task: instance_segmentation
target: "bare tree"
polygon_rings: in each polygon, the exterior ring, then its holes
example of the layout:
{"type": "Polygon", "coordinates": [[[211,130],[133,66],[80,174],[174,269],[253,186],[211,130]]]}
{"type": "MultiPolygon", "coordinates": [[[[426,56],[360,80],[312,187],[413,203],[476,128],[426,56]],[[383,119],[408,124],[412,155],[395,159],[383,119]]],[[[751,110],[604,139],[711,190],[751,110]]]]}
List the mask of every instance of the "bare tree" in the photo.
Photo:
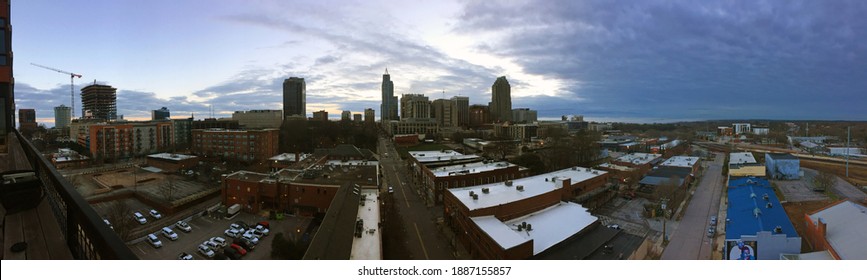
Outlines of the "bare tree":
{"type": "Polygon", "coordinates": [[[131,232],[134,226],[134,222],[132,218],[132,212],[129,206],[121,201],[113,201],[109,202],[107,218],[112,225],[114,230],[122,240],[128,240],[131,234],[131,232]]]}
{"type": "Polygon", "coordinates": [[[165,180],[167,181],[163,184],[162,183],[158,189],[159,193],[166,202],[170,202],[173,201],[175,194],[176,190],[175,192],[174,180],[171,176],[167,176],[165,180]]]}
{"type": "Polygon", "coordinates": [[[824,192],[833,187],[836,183],[836,176],[830,173],[824,171],[820,171],[812,180],[812,185],[813,183],[814,190],[824,192]]]}

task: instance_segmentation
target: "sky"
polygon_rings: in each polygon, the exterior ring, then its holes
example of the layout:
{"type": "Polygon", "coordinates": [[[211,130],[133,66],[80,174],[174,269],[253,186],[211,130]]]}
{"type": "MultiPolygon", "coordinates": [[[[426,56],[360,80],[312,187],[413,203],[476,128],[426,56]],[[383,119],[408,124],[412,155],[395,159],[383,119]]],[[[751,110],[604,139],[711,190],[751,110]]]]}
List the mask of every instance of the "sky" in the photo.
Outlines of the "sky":
{"type": "Polygon", "coordinates": [[[499,75],[510,81],[513,107],[537,109],[540,118],[558,118],[562,115],[583,115],[593,121],[662,122],[714,119],[776,119],[867,120],[867,1],[449,1],[195,1],[80,1],[14,0],[12,6],[15,93],[17,108],[36,108],[38,122],[53,127],[53,107],[70,103],[69,76],[30,65],[36,63],[84,75],[75,81],[75,116],[80,116],[80,87],[97,82],[118,88],[118,113],[131,120],[150,119],[150,110],[168,107],[173,117],[206,116],[229,117],[235,110],[282,109],[282,80],[291,77],[303,77],[307,85],[307,113],[326,109],[332,117],[346,109],[358,114],[368,107],[379,112],[382,75],[387,67],[397,94],[420,93],[434,99],[468,95],[471,104],[487,104],[491,98],[491,86],[499,75]]]}

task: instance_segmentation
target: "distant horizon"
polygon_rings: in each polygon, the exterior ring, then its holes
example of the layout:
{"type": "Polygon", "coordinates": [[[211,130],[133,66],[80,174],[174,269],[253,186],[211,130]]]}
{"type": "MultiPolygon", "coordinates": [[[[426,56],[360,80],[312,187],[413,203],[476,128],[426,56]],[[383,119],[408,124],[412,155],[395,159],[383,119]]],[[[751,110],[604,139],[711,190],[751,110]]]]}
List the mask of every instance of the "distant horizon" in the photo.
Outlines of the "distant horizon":
{"type": "Polygon", "coordinates": [[[307,111],[380,108],[381,76],[388,68],[396,95],[419,92],[432,98],[466,96],[472,105],[491,102],[491,87],[498,76],[508,77],[513,108],[537,109],[540,117],[555,118],[569,113],[600,119],[644,123],[733,118],[754,119],[788,119],[867,120],[863,107],[867,85],[867,38],[857,31],[867,30],[867,1],[804,2],[776,1],[759,3],[722,1],[680,2],[658,1],[595,1],[516,2],[452,1],[397,3],[389,1],[354,3],[307,1],[260,1],[239,5],[226,1],[155,1],[139,2],[95,0],[78,2],[12,1],[11,17],[16,101],[18,108],[35,108],[43,118],[53,116],[53,107],[62,104],[76,108],[75,116],[80,116],[80,88],[95,81],[118,88],[118,113],[131,119],[148,118],[151,110],[166,106],[179,115],[206,113],[211,106],[218,114],[261,108],[281,108],[283,78],[304,77],[307,85],[307,111]],[[31,62],[83,75],[74,82],[75,105],[70,105],[69,75],[33,66],[31,62]],[[82,34],[67,30],[87,30],[82,34]]]}

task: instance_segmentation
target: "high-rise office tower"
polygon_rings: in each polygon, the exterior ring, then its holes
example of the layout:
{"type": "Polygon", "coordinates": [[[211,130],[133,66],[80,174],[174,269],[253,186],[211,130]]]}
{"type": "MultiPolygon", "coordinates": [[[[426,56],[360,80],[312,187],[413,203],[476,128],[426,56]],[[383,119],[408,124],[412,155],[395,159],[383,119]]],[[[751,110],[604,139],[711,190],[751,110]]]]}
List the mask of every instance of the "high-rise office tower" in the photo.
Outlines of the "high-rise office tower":
{"type": "Polygon", "coordinates": [[[313,116],[312,120],[317,121],[328,121],[328,112],[324,110],[319,110],[321,111],[317,111],[313,112],[313,116]]]}
{"type": "Polygon", "coordinates": [[[60,106],[54,107],[55,119],[55,128],[67,128],[71,121],[71,107],[63,105],[58,105],[60,106]]]}
{"type": "Polygon", "coordinates": [[[370,123],[374,123],[375,121],[375,110],[374,110],[371,108],[366,108],[364,111],[364,121],[370,123]]]}
{"type": "Polygon", "coordinates": [[[492,101],[489,107],[491,115],[492,121],[496,123],[511,121],[512,114],[511,109],[512,111],[510,92],[510,85],[505,76],[500,76],[492,86],[492,101]]]}
{"type": "Polygon", "coordinates": [[[299,116],[306,117],[306,84],[303,78],[291,77],[289,79],[285,79],[283,83],[283,111],[284,117],[295,116],[299,116]]]}
{"type": "Polygon", "coordinates": [[[341,114],[341,121],[350,121],[351,119],[351,112],[346,110],[343,110],[341,114]]]}
{"type": "Polygon", "coordinates": [[[117,104],[116,95],[117,89],[107,85],[102,85],[94,83],[81,89],[82,115],[86,117],[89,115],[91,118],[114,121],[117,117],[117,104]]]}
{"type": "Polygon", "coordinates": [[[163,120],[170,119],[170,111],[166,107],[162,107],[162,108],[156,110],[152,110],[152,120],[163,120]]]}
{"type": "Polygon", "coordinates": [[[401,119],[412,118],[431,118],[431,109],[430,111],[431,104],[430,100],[422,94],[403,94],[400,99],[401,119]]]}
{"type": "Polygon", "coordinates": [[[451,99],[454,103],[455,109],[457,113],[457,126],[468,126],[470,122],[469,119],[469,98],[461,96],[456,96],[451,99]]]}
{"type": "Polygon", "coordinates": [[[390,120],[398,120],[397,111],[397,99],[394,95],[394,85],[390,78],[387,69],[386,70],[382,77],[382,92],[381,117],[380,117],[383,122],[384,123],[390,120]]]}
{"type": "Polygon", "coordinates": [[[437,124],[441,127],[454,127],[458,125],[458,113],[456,103],[454,100],[441,99],[437,99],[432,102],[432,115],[436,120],[437,124]]]}

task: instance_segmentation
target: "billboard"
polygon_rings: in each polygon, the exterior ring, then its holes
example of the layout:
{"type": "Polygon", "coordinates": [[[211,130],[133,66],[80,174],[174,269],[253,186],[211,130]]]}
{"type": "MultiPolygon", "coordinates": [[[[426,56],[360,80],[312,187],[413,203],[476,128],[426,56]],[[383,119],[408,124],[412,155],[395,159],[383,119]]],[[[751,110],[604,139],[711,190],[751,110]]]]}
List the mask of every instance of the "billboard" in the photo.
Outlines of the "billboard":
{"type": "Polygon", "coordinates": [[[727,260],[757,260],[757,241],[728,240],[726,242],[726,253],[725,255],[727,260]]]}

